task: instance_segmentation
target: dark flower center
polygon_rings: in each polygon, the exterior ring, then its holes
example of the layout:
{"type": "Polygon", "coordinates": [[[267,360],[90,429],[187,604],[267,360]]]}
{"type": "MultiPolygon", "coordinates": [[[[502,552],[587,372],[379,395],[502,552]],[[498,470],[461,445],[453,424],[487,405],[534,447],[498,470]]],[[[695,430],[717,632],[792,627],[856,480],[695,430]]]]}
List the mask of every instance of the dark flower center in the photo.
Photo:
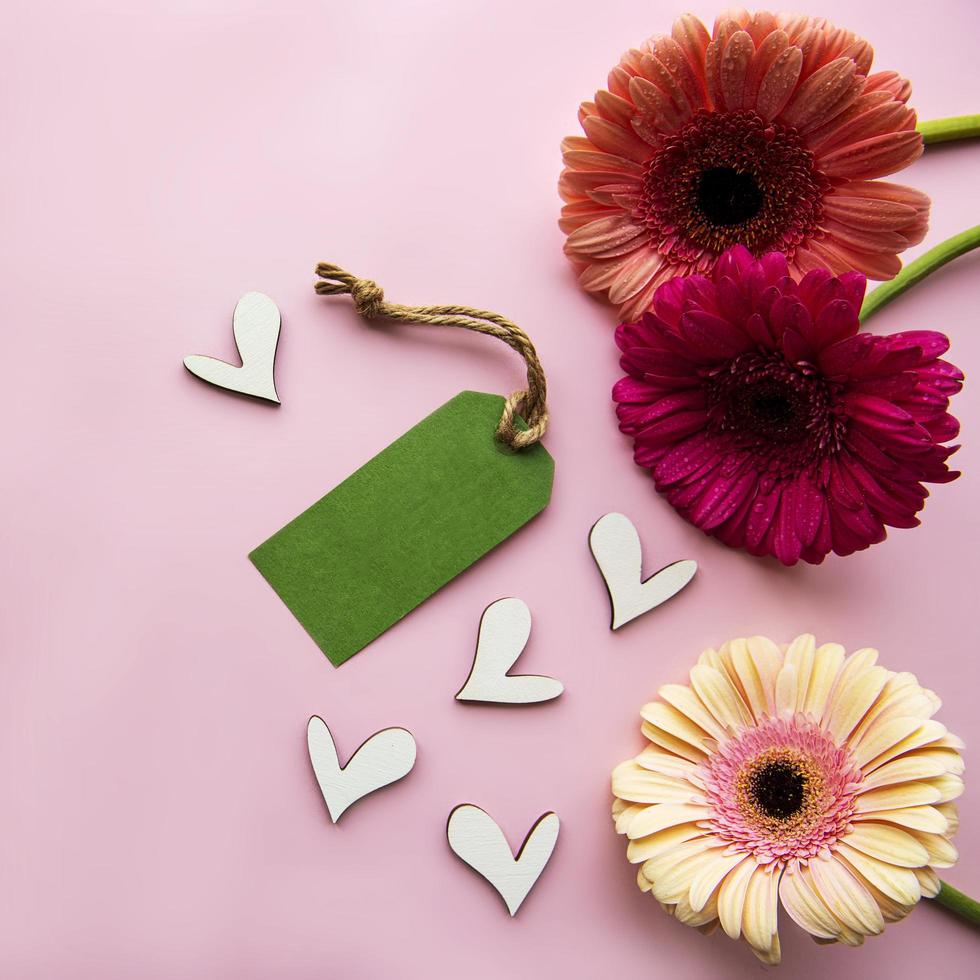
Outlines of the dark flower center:
{"type": "Polygon", "coordinates": [[[751,799],[762,813],[769,817],[780,820],[788,819],[798,813],[803,805],[807,780],[805,774],[790,762],[784,761],[771,761],[752,772],[748,788],[751,799]]]}
{"type": "Polygon", "coordinates": [[[801,434],[800,417],[807,411],[803,386],[793,386],[773,377],[765,377],[753,384],[746,384],[733,392],[731,404],[733,419],[740,427],[753,431],[767,438],[781,442],[795,441],[801,434]]]}
{"type": "Polygon", "coordinates": [[[682,129],[664,139],[646,165],[643,194],[632,210],[633,217],[645,224],[660,253],[677,262],[693,263],[696,268],[706,268],[727,248],[740,243],[757,255],[779,250],[791,257],[797,246],[815,234],[823,215],[822,199],[831,186],[829,180],[815,168],[813,156],[795,130],[767,121],[750,109],[719,113],[700,109],[682,129]]]}
{"type": "Polygon", "coordinates": [[[756,216],[762,208],[763,202],[762,193],[753,175],[731,167],[717,166],[705,170],[698,179],[696,197],[698,206],[713,226],[724,227],[740,224],[756,216]]]}
{"type": "Polygon", "coordinates": [[[841,446],[846,424],[839,406],[835,387],[807,365],[789,365],[780,353],[748,352],[737,357],[705,378],[709,420],[713,429],[730,437],[733,449],[750,452],[757,468],[774,476],[796,473],[838,451],[841,446]]]}

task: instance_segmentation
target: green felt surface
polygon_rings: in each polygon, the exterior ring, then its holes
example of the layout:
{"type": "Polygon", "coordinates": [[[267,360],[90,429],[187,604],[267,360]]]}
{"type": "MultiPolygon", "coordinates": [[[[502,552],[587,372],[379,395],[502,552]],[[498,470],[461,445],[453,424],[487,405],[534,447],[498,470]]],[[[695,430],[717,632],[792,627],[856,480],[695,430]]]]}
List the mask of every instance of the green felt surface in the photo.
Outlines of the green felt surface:
{"type": "Polygon", "coordinates": [[[494,439],[504,400],[498,395],[464,391],[428,416],[257,548],[248,556],[333,664],[338,667],[453,578],[525,524],[548,504],[553,481],[554,461],[541,444],[515,453],[494,439]]]}

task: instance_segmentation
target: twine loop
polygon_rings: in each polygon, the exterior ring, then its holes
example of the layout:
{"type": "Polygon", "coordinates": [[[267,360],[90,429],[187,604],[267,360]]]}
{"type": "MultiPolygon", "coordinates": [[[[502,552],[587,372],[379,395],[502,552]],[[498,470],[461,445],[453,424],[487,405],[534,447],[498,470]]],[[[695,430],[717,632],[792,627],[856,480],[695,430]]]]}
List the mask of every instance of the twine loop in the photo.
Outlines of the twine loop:
{"type": "Polygon", "coordinates": [[[524,449],[540,441],[546,431],[549,419],[546,401],[546,379],[534,346],[527,334],[513,322],[493,312],[462,306],[441,305],[433,306],[408,306],[386,302],[381,286],[372,281],[358,278],[335,264],[319,263],[316,268],[315,290],[320,295],[350,295],[358,314],[366,320],[385,317],[403,322],[459,327],[492,336],[504,342],[520,355],[526,364],[528,385],[526,389],[514,393],[507,398],[496,431],[496,439],[515,450],[524,449]],[[526,428],[520,427],[515,419],[518,415],[526,424],[526,428]]]}

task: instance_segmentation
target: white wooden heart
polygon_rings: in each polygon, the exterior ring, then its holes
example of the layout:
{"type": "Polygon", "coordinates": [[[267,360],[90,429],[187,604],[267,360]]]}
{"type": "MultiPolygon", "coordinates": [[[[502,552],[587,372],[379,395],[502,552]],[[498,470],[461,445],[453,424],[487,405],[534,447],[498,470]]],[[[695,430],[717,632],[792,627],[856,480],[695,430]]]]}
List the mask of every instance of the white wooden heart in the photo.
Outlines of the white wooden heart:
{"type": "Polygon", "coordinates": [[[280,310],[272,299],[260,292],[248,292],[239,300],[234,313],[233,324],[235,340],[242,363],[239,367],[215,358],[201,355],[190,355],[184,358],[184,365],[192,374],[216,386],[280,404],[274,380],[274,363],[281,326],[280,310]]]}
{"type": "Polygon", "coordinates": [[[602,516],[592,528],[589,537],[590,548],[607,587],[612,607],[611,629],[615,630],[673,597],[689,583],[697,571],[697,563],[692,560],[680,560],[665,567],[642,582],[642,556],[640,539],[634,525],[625,515],[613,512],[602,516]]]}
{"type": "Polygon", "coordinates": [[[396,727],[382,730],[368,738],[352,755],[345,766],[340,766],[334,741],[328,727],[320,717],[314,715],[308,722],[308,749],[314,772],[332,821],[336,823],[347,808],[363,797],[406,776],[414,767],[417,749],[413,735],[405,729],[396,727]]]}
{"type": "Polygon", "coordinates": [[[564,689],[562,683],[551,677],[539,675],[512,675],[508,673],[524,650],[531,631],[531,613],[525,602],[518,598],[503,598],[492,603],[483,613],[480,624],[476,651],[469,676],[455,698],[460,701],[471,702],[515,704],[530,704],[548,701],[561,695],[564,689]]]}
{"type": "Polygon", "coordinates": [[[447,834],[450,847],[457,856],[488,881],[502,897],[511,916],[515,915],[549,861],[557,841],[560,826],[557,814],[549,812],[539,817],[525,839],[515,858],[501,829],[485,811],[473,804],[462,804],[453,809],[448,819],[447,834]]]}

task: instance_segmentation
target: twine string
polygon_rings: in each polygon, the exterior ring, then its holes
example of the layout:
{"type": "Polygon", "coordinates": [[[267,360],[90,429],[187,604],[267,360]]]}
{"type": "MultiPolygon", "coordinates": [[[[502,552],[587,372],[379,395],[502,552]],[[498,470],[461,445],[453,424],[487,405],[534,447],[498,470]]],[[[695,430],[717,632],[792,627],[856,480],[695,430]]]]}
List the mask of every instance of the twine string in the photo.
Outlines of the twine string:
{"type": "Polygon", "coordinates": [[[533,344],[527,334],[509,319],[490,311],[455,305],[409,306],[387,302],[381,287],[373,281],[358,278],[335,264],[319,263],[316,268],[315,291],[320,295],[351,295],[357,313],[366,320],[384,317],[403,322],[458,327],[494,337],[504,342],[523,358],[527,373],[527,388],[511,394],[506,400],[496,431],[496,438],[514,450],[524,449],[539,442],[546,432],[549,417],[546,402],[546,378],[533,344]],[[526,429],[517,427],[515,416],[520,416],[526,424],[526,429]]]}

